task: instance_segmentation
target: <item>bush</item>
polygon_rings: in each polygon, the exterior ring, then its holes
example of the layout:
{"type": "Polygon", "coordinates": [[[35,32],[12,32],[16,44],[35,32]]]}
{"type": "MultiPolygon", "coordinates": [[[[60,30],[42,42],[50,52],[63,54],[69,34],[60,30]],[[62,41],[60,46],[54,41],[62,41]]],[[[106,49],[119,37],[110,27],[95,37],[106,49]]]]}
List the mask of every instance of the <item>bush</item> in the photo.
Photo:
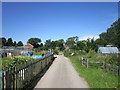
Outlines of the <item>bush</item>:
{"type": "Polygon", "coordinates": [[[75,51],[71,50],[64,50],[63,54],[64,52],[64,56],[69,57],[67,56],[71,56],[71,54],[75,51]]]}
{"type": "Polygon", "coordinates": [[[25,63],[25,62],[29,61],[34,60],[33,58],[23,57],[15,57],[11,59],[6,58],[2,58],[2,67],[5,68],[15,67],[25,63]]]}
{"type": "Polygon", "coordinates": [[[86,51],[82,50],[80,52],[81,55],[86,55],[87,54],[86,51]]]}
{"type": "Polygon", "coordinates": [[[59,52],[56,48],[54,51],[53,49],[53,53],[57,55],[59,54],[59,52]]]}
{"type": "Polygon", "coordinates": [[[115,54],[110,54],[109,56],[110,58],[108,62],[109,63],[115,65],[119,65],[120,57],[119,55],[115,54]]]}
{"type": "Polygon", "coordinates": [[[88,54],[87,55],[88,58],[96,57],[97,55],[98,54],[94,51],[90,50],[88,54]]]}

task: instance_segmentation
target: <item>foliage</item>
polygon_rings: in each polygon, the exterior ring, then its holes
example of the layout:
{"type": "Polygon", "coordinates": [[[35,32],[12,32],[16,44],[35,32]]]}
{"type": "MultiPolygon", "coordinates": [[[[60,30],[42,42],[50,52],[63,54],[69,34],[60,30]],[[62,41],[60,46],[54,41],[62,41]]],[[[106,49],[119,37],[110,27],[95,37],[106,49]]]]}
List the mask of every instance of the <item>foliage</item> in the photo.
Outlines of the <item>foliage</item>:
{"type": "Polygon", "coordinates": [[[70,57],[70,59],[77,72],[78,72],[80,76],[85,78],[85,79],[88,83],[91,89],[92,88],[118,88],[120,84],[120,82],[118,85],[118,77],[116,76],[112,73],[107,73],[105,72],[101,69],[91,68],[87,68],[83,67],[79,61],[79,54],[78,56],[74,56],[70,57]]]}
{"type": "Polygon", "coordinates": [[[8,38],[8,39],[7,41],[5,37],[1,37],[0,40],[0,44],[2,47],[5,46],[16,46],[14,47],[19,46],[23,46],[23,45],[22,41],[19,41],[16,45],[16,41],[13,42],[12,38],[8,38]],[[1,45],[1,43],[2,43],[2,44],[1,45]]]}
{"type": "Polygon", "coordinates": [[[52,45],[51,44],[51,39],[47,40],[46,39],[45,46],[46,50],[50,49],[52,45]]]}
{"type": "MultiPolygon", "coordinates": [[[[119,65],[120,55],[116,54],[109,54],[105,55],[94,52],[96,51],[91,50],[87,53],[81,53],[77,54],[79,55],[90,60],[99,61],[103,61],[104,63],[108,63],[112,65],[119,65]]],[[[83,51],[84,50],[80,51],[83,52],[83,51]]]]}
{"type": "Polygon", "coordinates": [[[8,38],[7,42],[7,46],[13,46],[13,43],[12,38],[8,38]]]}
{"type": "Polygon", "coordinates": [[[71,49],[75,49],[76,48],[76,44],[79,38],[77,37],[79,36],[74,36],[76,37],[69,37],[66,41],[65,45],[69,46],[71,49]]]}
{"type": "Polygon", "coordinates": [[[1,39],[0,37],[0,44],[1,46],[0,47],[3,46],[7,45],[6,44],[6,40],[7,42],[6,38],[2,37],[1,39]]]}
{"type": "Polygon", "coordinates": [[[54,41],[55,43],[55,47],[59,47],[59,50],[64,50],[64,40],[62,39],[61,39],[54,41]]]}
{"type": "Polygon", "coordinates": [[[39,44],[41,41],[41,39],[39,38],[31,38],[29,39],[28,39],[27,43],[29,43],[35,47],[33,48],[38,48],[39,44]]]}
{"type": "Polygon", "coordinates": [[[108,63],[110,64],[119,66],[120,64],[120,55],[116,54],[111,54],[108,56],[109,58],[110,59],[105,62],[108,63]]]}
{"type": "Polygon", "coordinates": [[[108,44],[109,45],[118,46],[116,47],[120,48],[120,38],[119,40],[120,36],[120,18],[112,24],[110,28],[107,29],[107,32],[101,33],[99,36],[101,37],[96,41],[98,45],[100,45],[104,46],[108,44]]]}
{"type": "Polygon", "coordinates": [[[56,49],[52,52],[57,55],[59,54],[59,51],[56,49]]]}
{"type": "MultiPolygon", "coordinates": [[[[99,46],[101,46],[112,45],[117,47],[120,48],[120,38],[119,40],[120,36],[120,19],[119,19],[113,23],[110,28],[108,28],[106,32],[102,32],[99,36],[99,37],[96,41],[93,37],[92,39],[88,38],[87,40],[79,41],[79,37],[77,36],[75,36],[67,38],[66,42],[65,43],[64,39],[61,39],[53,41],[50,39],[46,40],[45,44],[43,46],[43,43],[41,43],[41,39],[39,38],[32,38],[28,39],[28,43],[32,44],[35,47],[33,48],[38,48],[35,50],[40,51],[45,50],[49,50],[49,49],[53,50],[58,48],[61,52],[62,51],[64,50],[64,46],[67,47],[71,48],[69,49],[79,50],[83,50],[87,52],[87,53],[91,50],[93,50],[97,52],[99,46]]],[[[16,46],[16,41],[15,40],[13,44],[12,38],[8,38],[8,40],[5,39],[7,38],[2,37],[1,39],[0,37],[1,43],[0,41],[1,46],[16,46]]],[[[18,41],[19,45],[18,43],[17,46],[22,46],[23,44],[19,42],[18,41]]]]}
{"type": "Polygon", "coordinates": [[[25,63],[25,62],[33,60],[33,58],[23,57],[15,57],[11,59],[6,58],[2,58],[2,67],[5,68],[15,67],[25,63]]]}
{"type": "Polygon", "coordinates": [[[69,55],[70,57],[72,53],[76,53],[72,50],[64,50],[63,54],[64,52],[64,56],[68,57],[69,55]]]}
{"type": "Polygon", "coordinates": [[[88,53],[85,55],[89,58],[94,57],[96,57],[96,53],[97,54],[95,51],[91,50],[90,49],[89,53],[88,53]]]}
{"type": "Polygon", "coordinates": [[[23,46],[22,40],[21,42],[20,40],[17,44],[17,46],[23,46]]]}
{"type": "Polygon", "coordinates": [[[83,41],[78,41],[77,44],[77,49],[82,50],[84,50],[85,44],[83,41]]]}
{"type": "Polygon", "coordinates": [[[81,53],[85,54],[86,52],[79,50],[70,49],[68,50],[64,50],[63,52],[64,56],[69,57],[67,56],[79,55],[81,54],[79,53],[81,53]]]}
{"type": "Polygon", "coordinates": [[[47,40],[46,40],[44,47],[45,46],[44,48],[47,50],[50,49],[56,49],[58,46],[59,50],[63,50],[64,48],[64,41],[65,40],[61,39],[55,41],[51,41],[51,39],[47,40]]]}
{"type": "Polygon", "coordinates": [[[16,48],[17,44],[15,40],[13,43],[13,47],[14,45],[16,48]]]}

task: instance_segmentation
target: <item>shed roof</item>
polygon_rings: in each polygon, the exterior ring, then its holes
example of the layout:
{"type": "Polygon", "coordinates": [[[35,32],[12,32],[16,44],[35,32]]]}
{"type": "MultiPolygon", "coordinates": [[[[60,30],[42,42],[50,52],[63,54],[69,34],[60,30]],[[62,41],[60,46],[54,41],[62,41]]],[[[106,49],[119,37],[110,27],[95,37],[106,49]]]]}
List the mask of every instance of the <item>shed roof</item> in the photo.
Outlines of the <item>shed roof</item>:
{"type": "Polygon", "coordinates": [[[120,53],[117,47],[99,47],[98,52],[99,53],[120,53]]]}

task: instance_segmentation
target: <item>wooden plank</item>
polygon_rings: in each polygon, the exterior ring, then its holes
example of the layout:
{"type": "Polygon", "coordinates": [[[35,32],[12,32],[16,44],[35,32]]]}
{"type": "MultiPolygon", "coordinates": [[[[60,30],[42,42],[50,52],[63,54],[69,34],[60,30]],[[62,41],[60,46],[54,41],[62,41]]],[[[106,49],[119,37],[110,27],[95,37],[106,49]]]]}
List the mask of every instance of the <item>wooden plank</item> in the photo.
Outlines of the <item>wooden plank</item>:
{"type": "Polygon", "coordinates": [[[2,90],[6,89],[4,87],[5,85],[5,81],[4,83],[5,79],[5,73],[3,71],[2,76],[2,90]]]}

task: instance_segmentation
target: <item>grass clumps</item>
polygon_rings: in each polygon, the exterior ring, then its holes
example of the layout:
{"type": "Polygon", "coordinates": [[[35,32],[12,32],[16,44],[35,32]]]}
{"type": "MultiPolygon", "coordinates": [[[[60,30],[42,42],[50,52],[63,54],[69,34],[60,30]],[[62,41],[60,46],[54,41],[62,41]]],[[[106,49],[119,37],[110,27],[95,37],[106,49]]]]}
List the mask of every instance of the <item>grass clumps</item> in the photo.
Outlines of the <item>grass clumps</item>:
{"type": "Polygon", "coordinates": [[[76,56],[69,57],[72,63],[76,70],[79,74],[80,76],[85,78],[88,83],[91,89],[92,88],[118,88],[120,83],[118,83],[118,76],[116,76],[112,73],[111,72],[107,72],[107,73],[102,70],[103,69],[97,68],[99,69],[95,68],[87,68],[82,66],[79,60],[79,55],[74,55],[76,56]]]}

